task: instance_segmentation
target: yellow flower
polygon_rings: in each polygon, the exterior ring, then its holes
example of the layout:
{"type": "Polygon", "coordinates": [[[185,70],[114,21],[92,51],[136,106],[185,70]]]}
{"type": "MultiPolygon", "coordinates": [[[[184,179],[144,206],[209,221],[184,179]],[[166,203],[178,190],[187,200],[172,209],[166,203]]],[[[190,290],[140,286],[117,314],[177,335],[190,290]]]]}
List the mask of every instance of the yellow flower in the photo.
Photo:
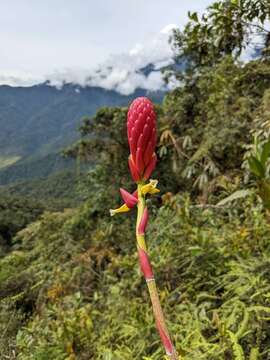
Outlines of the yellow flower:
{"type": "Polygon", "coordinates": [[[124,205],[123,205],[120,207],[116,209],[110,209],[110,215],[113,216],[118,213],[122,213],[127,212],[131,210],[125,203],[124,205]]]}
{"type": "Polygon", "coordinates": [[[150,182],[147,184],[143,186],[142,185],[141,191],[143,195],[145,195],[149,193],[150,194],[154,194],[160,192],[159,188],[158,190],[157,188],[158,180],[156,180],[150,179],[150,182]]]}

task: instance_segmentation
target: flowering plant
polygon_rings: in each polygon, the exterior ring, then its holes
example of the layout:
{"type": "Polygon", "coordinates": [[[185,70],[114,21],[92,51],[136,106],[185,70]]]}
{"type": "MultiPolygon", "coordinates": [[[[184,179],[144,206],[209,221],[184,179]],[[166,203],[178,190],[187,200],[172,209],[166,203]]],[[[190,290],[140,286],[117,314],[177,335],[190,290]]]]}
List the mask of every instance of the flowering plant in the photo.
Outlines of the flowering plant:
{"type": "Polygon", "coordinates": [[[137,215],[136,234],[138,254],[141,270],[145,278],[149,292],[156,324],[159,334],[167,355],[172,360],[177,360],[178,356],[175,350],[168,331],[161,306],[154,276],[147,250],[145,239],[145,233],[148,220],[148,211],[145,200],[147,195],[154,194],[160,192],[157,188],[158,180],[150,180],[147,184],[146,182],[150,177],[156,165],[157,159],[155,152],[157,134],[156,123],[156,116],[152,102],[148,99],[144,97],[139,97],[133,101],[129,108],[127,119],[127,133],[130,150],[130,155],[128,161],[131,175],[134,181],[137,185],[137,190],[132,194],[121,188],[120,191],[124,204],[117,209],[109,210],[112,216],[116,214],[129,211],[137,205],[137,215]]]}

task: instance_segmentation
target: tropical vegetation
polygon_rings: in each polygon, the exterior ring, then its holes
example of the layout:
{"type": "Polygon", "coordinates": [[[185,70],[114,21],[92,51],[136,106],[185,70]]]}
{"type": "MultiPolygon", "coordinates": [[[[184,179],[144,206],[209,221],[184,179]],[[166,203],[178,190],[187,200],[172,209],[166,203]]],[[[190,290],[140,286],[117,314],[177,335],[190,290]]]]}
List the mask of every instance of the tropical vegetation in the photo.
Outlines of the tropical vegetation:
{"type": "MultiPolygon", "coordinates": [[[[179,81],[178,86],[167,94],[162,103],[155,106],[158,117],[158,165],[152,177],[159,179],[160,194],[151,199],[151,213],[148,231],[149,239],[149,251],[157,277],[161,300],[178,353],[184,360],[245,360],[266,360],[270,358],[270,215],[269,133],[270,127],[270,5],[268,0],[226,0],[214,2],[200,17],[197,13],[189,13],[189,20],[184,29],[175,31],[171,40],[177,62],[185,61],[185,71],[178,72],[176,67],[168,68],[164,75],[168,81],[179,81]]],[[[124,217],[110,217],[108,210],[120,201],[119,188],[124,186],[129,192],[134,190],[128,171],[127,159],[129,154],[126,133],[127,107],[106,107],[98,110],[94,116],[83,118],[80,129],[81,139],[66,149],[65,154],[76,159],[89,170],[72,186],[72,201],[63,206],[49,206],[52,195],[43,193],[40,205],[29,196],[27,202],[16,200],[16,190],[9,199],[0,198],[0,242],[2,251],[0,261],[0,359],[35,360],[89,359],[102,360],[159,360],[165,358],[156,333],[146,288],[139,269],[134,236],[134,213],[124,217]],[[81,203],[73,203],[77,196],[81,203]]],[[[69,192],[63,191],[63,202],[69,192]]]]}

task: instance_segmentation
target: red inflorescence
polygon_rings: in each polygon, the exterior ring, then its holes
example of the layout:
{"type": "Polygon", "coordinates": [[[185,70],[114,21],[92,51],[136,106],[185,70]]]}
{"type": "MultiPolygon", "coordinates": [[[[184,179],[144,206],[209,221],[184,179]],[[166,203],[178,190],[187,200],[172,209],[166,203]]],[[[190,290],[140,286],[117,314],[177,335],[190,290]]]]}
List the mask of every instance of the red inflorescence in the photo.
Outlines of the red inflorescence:
{"type": "Polygon", "coordinates": [[[156,116],[152,102],[147,97],[139,97],[133,101],[129,108],[127,119],[127,131],[130,150],[129,165],[132,177],[135,182],[146,180],[150,177],[156,165],[157,158],[155,152],[157,131],[156,128],[156,116]]]}

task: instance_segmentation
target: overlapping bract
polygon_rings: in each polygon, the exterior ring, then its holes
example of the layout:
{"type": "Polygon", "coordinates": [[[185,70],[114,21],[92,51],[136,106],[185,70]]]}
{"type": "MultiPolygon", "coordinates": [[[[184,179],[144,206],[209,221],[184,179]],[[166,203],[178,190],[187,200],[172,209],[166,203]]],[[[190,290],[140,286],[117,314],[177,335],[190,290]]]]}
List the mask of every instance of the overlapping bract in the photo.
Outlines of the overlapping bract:
{"type": "Polygon", "coordinates": [[[150,177],[156,165],[157,158],[155,152],[157,134],[156,123],[156,116],[152,102],[145,97],[139,97],[133,101],[129,108],[127,119],[127,133],[130,150],[129,165],[132,177],[135,182],[146,180],[150,177]]]}
{"type": "MultiPolygon", "coordinates": [[[[125,203],[118,208],[116,209],[112,209],[111,208],[110,213],[112,217],[118,213],[122,213],[130,211],[138,202],[138,194],[137,190],[132,193],[132,194],[122,188],[120,188],[120,193],[122,198],[124,202],[125,203]]],[[[156,180],[150,180],[148,184],[143,185],[141,188],[141,192],[144,197],[148,194],[152,195],[157,193],[160,191],[157,187],[158,181],[156,180]]],[[[147,216],[147,221],[148,219],[148,213],[144,215],[147,216]]],[[[147,227],[145,223],[144,228],[147,227]]]]}

